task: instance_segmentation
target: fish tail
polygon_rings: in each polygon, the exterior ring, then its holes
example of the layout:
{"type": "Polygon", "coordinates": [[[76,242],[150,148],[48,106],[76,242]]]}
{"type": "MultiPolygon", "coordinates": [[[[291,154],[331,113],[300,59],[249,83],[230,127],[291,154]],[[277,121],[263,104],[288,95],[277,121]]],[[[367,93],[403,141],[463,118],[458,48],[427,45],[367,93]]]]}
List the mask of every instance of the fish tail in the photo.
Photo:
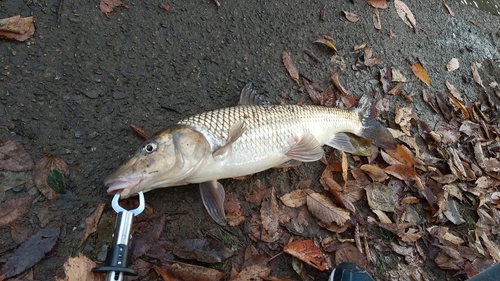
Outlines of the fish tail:
{"type": "Polygon", "coordinates": [[[359,101],[359,105],[356,111],[359,115],[362,125],[362,129],[359,135],[364,138],[371,140],[373,144],[379,147],[386,149],[396,149],[396,142],[390,131],[376,120],[372,118],[372,102],[368,95],[363,95],[359,101]]]}

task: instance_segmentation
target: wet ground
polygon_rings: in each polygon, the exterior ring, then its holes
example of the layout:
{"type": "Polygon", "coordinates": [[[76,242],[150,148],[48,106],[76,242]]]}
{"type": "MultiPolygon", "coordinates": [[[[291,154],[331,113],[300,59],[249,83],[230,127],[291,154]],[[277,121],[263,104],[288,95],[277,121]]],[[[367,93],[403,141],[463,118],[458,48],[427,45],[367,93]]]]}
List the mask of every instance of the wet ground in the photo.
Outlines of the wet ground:
{"type": "MultiPolygon", "coordinates": [[[[341,82],[350,92],[358,96],[365,92],[382,91],[378,81],[380,68],[387,66],[400,69],[411,81],[403,85],[404,92],[414,96],[414,113],[417,119],[433,124],[441,118],[422,101],[421,92],[426,86],[411,73],[411,64],[420,62],[429,73],[432,91],[446,91],[445,80],[459,89],[464,96],[474,101],[479,88],[470,77],[470,62],[480,62],[485,86],[493,80],[494,72],[485,70],[489,62],[498,67],[500,56],[500,18],[455,2],[447,2],[456,15],[451,17],[438,1],[406,1],[420,28],[414,31],[399,18],[391,1],[389,10],[380,10],[382,30],[375,30],[372,21],[373,8],[362,1],[290,1],[286,3],[269,1],[223,1],[218,9],[212,1],[170,1],[171,11],[160,9],[160,1],[126,1],[128,8],[118,7],[107,16],[100,11],[98,1],[65,0],[61,8],[59,0],[35,1],[0,1],[0,18],[21,14],[35,16],[36,33],[25,43],[0,40],[0,139],[11,139],[23,144],[36,162],[47,153],[60,156],[70,167],[68,193],[49,203],[41,195],[33,205],[27,218],[35,234],[41,227],[41,212],[47,215],[44,225],[63,225],[63,232],[52,254],[34,267],[35,280],[52,280],[68,257],[80,251],[95,260],[102,244],[93,237],[81,248],[76,247],[83,231],[84,219],[99,203],[111,201],[101,181],[133,152],[142,141],[129,130],[129,124],[137,124],[152,134],[182,118],[198,112],[235,105],[241,88],[250,80],[271,103],[295,103],[306,96],[288,75],[281,61],[281,54],[285,50],[290,54],[301,74],[326,87],[329,83],[330,71],[338,71],[341,82]],[[386,58],[379,66],[352,69],[361,53],[353,50],[353,46],[365,42],[373,49],[373,56],[386,58]],[[313,42],[326,32],[331,32],[343,63],[331,62],[332,51],[313,42]],[[454,72],[446,72],[445,64],[453,57],[459,58],[461,67],[454,72]],[[349,11],[362,16],[357,23],[347,22],[342,11],[349,11]],[[318,64],[304,53],[304,49],[311,49],[322,62],[318,64]],[[322,22],[319,15],[324,6],[327,14],[322,22]],[[482,26],[473,25],[470,20],[478,21],[482,26]]],[[[146,201],[158,211],[182,214],[180,219],[168,222],[162,238],[174,243],[215,231],[220,227],[205,218],[197,186],[155,190],[146,194],[146,201]]],[[[266,171],[247,181],[223,180],[226,190],[243,201],[249,186],[258,178],[266,185],[275,184],[277,177],[281,182],[278,195],[290,191],[297,178],[292,172],[266,171]]],[[[305,178],[312,178],[314,187],[323,165],[315,163],[298,167],[305,178]]],[[[290,265],[289,258],[282,257],[282,272],[275,272],[274,276],[297,278],[290,265]]],[[[13,245],[8,230],[0,230],[0,254],[13,245]]],[[[455,280],[451,273],[441,271],[430,262],[425,265],[442,280],[455,280]]],[[[245,227],[229,229],[237,241],[248,241],[245,227]]],[[[6,200],[25,196],[26,190],[7,191],[6,200]]],[[[403,99],[391,97],[391,108],[409,103],[403,99]]],[[[394,116],[389,114],[381,117],[391,124],[394,116]]]]}

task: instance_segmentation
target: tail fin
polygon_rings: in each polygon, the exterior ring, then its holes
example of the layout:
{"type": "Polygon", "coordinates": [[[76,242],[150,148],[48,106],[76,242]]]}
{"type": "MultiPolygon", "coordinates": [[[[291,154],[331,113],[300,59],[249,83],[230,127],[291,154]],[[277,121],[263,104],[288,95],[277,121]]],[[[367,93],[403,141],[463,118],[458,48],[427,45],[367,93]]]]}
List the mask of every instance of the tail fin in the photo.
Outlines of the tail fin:
{"type": "Polygon", "coordinates": [[[361,97],[359,101],[359,105],[356,111],[359,115],[363,127],[360,136],[368,139],[372,140],[374,145],[386,149],[396,149],[396,142],[389,130],[371,117],[372,107],[372,103],[369,98],[366,94],[361,97]]]}

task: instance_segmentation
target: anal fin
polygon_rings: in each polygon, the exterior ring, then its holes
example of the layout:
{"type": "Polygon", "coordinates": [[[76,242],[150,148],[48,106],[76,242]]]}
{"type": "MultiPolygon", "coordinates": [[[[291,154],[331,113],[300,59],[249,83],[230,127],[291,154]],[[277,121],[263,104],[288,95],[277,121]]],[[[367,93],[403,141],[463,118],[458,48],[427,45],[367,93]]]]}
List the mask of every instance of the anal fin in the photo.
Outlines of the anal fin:
{"type": "Polygon", "coordinates": [[[311,162],[316,161],[322,158],[324,152],[320,144],[312,134],[308,132],[306,132],[299,141],[290,148],[285,154],[288,157],[294,160],[305,162],[311,162]]]}
{"type": "Polygon", "coordinates": [[[208,213],[216,223],[223,226],[227,224],[224,209],[225,192],[223,186],[217,181],[212,181],[208,182],[204,182],[199,184],[200,192],[202,199],[204,205],[208,213]]]}
{"type": "Polygon", "coordinates": [[[367,156],[371,155],[371,140],[362,137],[347,133],[337,133],[328,141],[325,144],[331,147],[350,153],[355,154],[353,155],[367,156]]]}

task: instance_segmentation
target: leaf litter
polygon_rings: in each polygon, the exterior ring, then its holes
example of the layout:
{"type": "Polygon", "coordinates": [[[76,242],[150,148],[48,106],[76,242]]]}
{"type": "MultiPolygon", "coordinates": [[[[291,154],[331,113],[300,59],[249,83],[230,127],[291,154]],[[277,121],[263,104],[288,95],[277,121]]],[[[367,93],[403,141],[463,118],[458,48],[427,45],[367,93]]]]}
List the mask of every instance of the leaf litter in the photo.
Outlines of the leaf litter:
{"type": "MultiPolygon", "coordinates": [[[[387,120],[400,143],[395,150],[385,150],[371,147],[372,157],[341,154],[341,160],[332,161],[324,159],[326,166],[320,180],[321,185],[325,190],[320,191],[313,181],[291,192],[277,195],[273,185],[267,187],[260,183],[250,186],[244,202],[239,202],[236,197],[228,196],[226,212],[237,216],[236,225],[247,223],[252,243],[245,252],[245,260],[252,261],[232,270],[231,280],[246,280],[250,279],[279,280],[270,276],[273,267],[271,254],[281,250],[296,257],[292,262],[294,267],[305,263],[320,270],[330,268],[329,258],[334,258],[336,264],[344,260],[356,262],[366,268],[382,263],[376,251],[392,252],[402,257],[400,262],[386,274],[396,280],[430,280],[433,276],[419,268],[426,256],[431,258],[437,266],[470,277],[500,259],[500,249],[491,237],[499,232],[500,176],[499,149],[494,146],[499,136],[498,124],[491,114],[494,107],[479,74],[480,65],[471,63],[471,77],[485,92],[478,103],[469,101],[450,83],[445,82],[450,94],[437,92],[427,88],[422,91],[423,100],[435,111],[442,114],[445,120],[433,128],[416,118],[412,105],[396,107],[394,120],[387,120]],[[312,226],[313,222],[328,230],[330,235],[319,242],[318,238],[299,230],[312,226]],[[369,214],[358,207],[365,196],[371,210],[369,214]],[[253,205],[249,221],[242,205],[253,205]],[[468,227],[465,231],[454,228],[454,224],[468,227]]],[[[181,247],[186,258],[204,256],[207,239],[189,240],[173,245],[159,239],[165,225],[166,215],[152,211],[142,218],[135,229],[135,264],[147,272],[150,268],[165,280],[219,280],[228,276],[218,270],[176,262],[163,258],[174,248],[179,255],[181,247]],[[154,264],[145,258],[156,248],[162,248],[153,255],[161,261],[154,264]]],[[[287,71],[297,85],[301,83],[314,104],[356,106],[357,100],[339,83],[339,72],[330,72],[331,84],[325,90],[313,81],[300,76],[288,53],[284,51],[282,58],[287,71]]],[[[20,145],[10,141],[0,141],[0,169],[30,171],[33,167],[33,161],[20,145]]],[[[411,101],[411,96],[404,93],[402,84],[409,81],[396,67],[387,65],[380,69],[380,82],[383,93],[402,96],[411,101]]],[[[2,269],[3,274],[24,271],[42,258],[53,246],[52,241],[60,232],[36,234],[24,242],[10,257],[15,257],[24,245],[47,238],[51,242],[38,252],[37,258],[13,268],[9,258],[2,269]]],[[[46,163],[40,161],[35,167],[37,176],[42,165],[45,175],[38,176],[37,187],[47,181],[52,168],[67,176],[65,168],[45,159],[46,163]]],[[[3,227],[22,228],[15,220],[25,215],[33,199],[27,203],[18,203],[25,208],[11,212],[1,221],[3,227]]],[[[412,12],[402,1],[396,0],[394,4],[398,14],[407,25],[415,29],[417,25],[412,12]]],[[[354,49],[363,51],[360,62],[366,67],[372,67],[382,62],[382,58],[372,58],[372,49],[361,44],[354,49]]],[[[83,239],[93,232],[101,212],[100,206],[87,219],[83,239]]],[[[374,7],[374,27],[381,23],[378,9],[388,8],[384,0],[369,0],[368,4],[374,7]]],[[[326,34],[314,42],[325,45],[341,58],[330,34],[326,34]]],[[[430,82],[424,68],[415,64],[412,69],[416,76],[430,88],[430,82]]],[[[228,258],[224,255],[209,259],[210,262],[223,262],[228,258]]],[[[459,65],[450,61],[446,68],[452,72],[459,65]]],[[[77,261],[83,269],[87,262],[81,254],[77,261]]],[[[376,107],[390,112],[390,107],[382,102],[376,107]]],[[[58,196],[41,191],[48,199],[54,199],[58,196]]],[[[132,129],[143,139],[148,134],[132,129]]],[[[500,89],[492,82],[490,90],[500,89]]],[[[89,273],[83,270],[80,276],[89,273]]]]}

